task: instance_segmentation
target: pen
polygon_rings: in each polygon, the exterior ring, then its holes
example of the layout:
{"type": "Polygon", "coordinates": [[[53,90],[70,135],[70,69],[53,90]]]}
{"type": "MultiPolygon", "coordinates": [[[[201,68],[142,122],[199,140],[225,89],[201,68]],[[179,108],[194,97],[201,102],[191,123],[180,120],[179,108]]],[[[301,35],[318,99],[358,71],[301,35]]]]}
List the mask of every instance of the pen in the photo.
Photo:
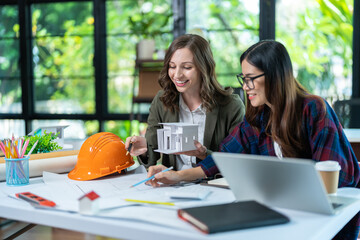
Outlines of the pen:
{"type": "Polygon", "coordinates": [[[166,205],[171,206],[175,206],[175,204],[170,202],[164,202],[150,201],[144,200],[128,199],[124,199],[125,201],[134,202],[141,203],[156,204],[166,205]]]}
{"type": "Polygon", "coordinates": [[[127,150],[126,156],[127,155],[128,155],[131,150],[133,143],[134,142],[130,142],[129,147],[127,150]]]}
{"type": "MultiPolygon", "coordinates": [[[[130,189],[132,187],[134,187],[138,185],[154,178],[156,174],[154,174],[154,175],[139,182],[131,186],[130,185],[130,189]]],[[[160,172],[166,172],[173,169],[173,167],[169,167],[169,168],[163,170],[160,172]]]]}

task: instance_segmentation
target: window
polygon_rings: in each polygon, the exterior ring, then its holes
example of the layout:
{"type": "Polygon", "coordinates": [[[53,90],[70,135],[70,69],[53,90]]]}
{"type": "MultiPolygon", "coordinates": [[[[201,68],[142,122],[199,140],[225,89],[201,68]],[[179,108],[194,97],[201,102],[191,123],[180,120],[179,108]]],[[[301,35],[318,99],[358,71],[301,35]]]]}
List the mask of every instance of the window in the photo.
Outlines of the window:
{"type": "Polygon", "coordinates": [[[308,0],[293,2],[279,0],[276,6],[276,39],[284,43],[287,48],[292,59],[297,79],[309,90],[313,93],[332,100],[350,98],[352,85],[352,41],[353,31],[352,22],[354,1],[350,0],[340,1],[328,1],[322,0],[316,1],[308,0]]]}
{"type": "Polygon", "coordinates": [[[219,82],[224,86],[238,87],[235,75],[241,72],[239,58],[243,51],[259,40],[259,36],[273,36],[275,26],[275,39],[285,44],[292,58],[296,76],[303,85],[312,92],[333,101],[359,95],[358,90],[352,94],[352,80],[353,76],[359,76],[360,69],[356,66],[352,69],[353,61],[358,63],[360,56],[353,53],[352,45],[360,42],[352,42],[353,36],[359,36],[359,29],[353,29],[353,19],[359,19],[359,13],[354,11],[354,0],[335,1],[307,0],[296,2],[270,0],[264,8],[264,1],[230,0],[204,0],[198,1],[166,0],[63,0],[33,0],[29,1],[4,0],[0,2],[0,119],[0,136],[9,137],[12,133],[22,135],[43,124],[73,124],[80,128],[78,137],[87,136],[99,131],[110,131],[124,138],[132,134],[144,135],[146,124],[135,121],[129,123],[133,92],[137,92],[136,45],[142,40],[148,38],[155,39],[156,51],[152,57],[161,59],[160,53],[167,48],[175,35],[184,32],[202,34],[210,43],[216,63],[216,71],[219,82]],[[260,30],[260,19],[266,19],[270,26],[260,30]],[[271,8],[274,3],[276,7],[276,20],[271,8]],[[186,17],[186,24],[182,25],[184,13],[186,17]],[[29,13],[29,18],[24,17],[23,12],[29,13]],[[31,37],[20,35],[24,31],[31,37]]]}
{"type": "Polygon", "coordinates": [[[10,138],[13,134],[16,136],[24,136],[25,134],[25,122],[24,120],[10,119],[1,119],[0,122],[0,133],[1,139],[8,138],[10,138]]]}
{"type": "Polygon", "coordinates": [[[216,64],[216,71],[219,82],[224,86],[230,86],[237,87],[237,83],[235,75],[241,72],[239,60],[241,53],[251,45],[259,40],[259,1],[236,1],[226,0],[222,1],[214,0],[207,0],[203,1],[187,1],[186,6],[187,6],[186,21],[187,25],[186,28],[188,33],[196,33],[202,35],[210,41],[211,46],[216,64]]]}
{"type": "MultiPolygon", "coordinates": [[[[155,38],[156,50],[166,49],[172,40],[172,21],[171,17],[172,13],[171,5],[171,1],[167,0],[149,1],[143,1],[123,0],[121,1],[108,1],[106,4],[107,41],[108,85],[109,98],[108,99],[110,113],[129,113],[131,109],[134,81],[136,81],[135,71],[136,51],[136,44],[140,41],[146,38],[155,38]]],[[[158,57],[155,52],[154,58],[158,57]]]]}
{"type": "Polygon", "coordinates": [[[19,61],[19,34],[18,11],[17,6],[9,5],[0,6],[0,77],[0,113],[22,113],[21,96],[22,96],[19,61]]]}
{"type": "Polygon", "coordinates": [[[31,9],[32,23],[33,45],[32,49],[35,80],[35,112],[40,113],[59,113],[63,114],[84,113],[95,113],[95,90],[93,61],[94,53],[94,19],[92,15],[92,4],[89,2],[70,2],[68,3],[51,3],[33,4],[31,9]]]}
{"type": "MultiPolygon", "coordinates": [[[[105,131],[114,133],[120,137],[121,139],[125,141],[125,139],[129,136],[130,128],[133,127],[130,122],[130,121],[127,120],[123,121],[116,121],[112,120],[110,121],[106,121],[105,124],[105,131]]],[[[139,135],[141,133],[137,132],[133,134],[139,135]]],[[[138,125],[137,128],[135,129],[139,129],[138,125]]]]}

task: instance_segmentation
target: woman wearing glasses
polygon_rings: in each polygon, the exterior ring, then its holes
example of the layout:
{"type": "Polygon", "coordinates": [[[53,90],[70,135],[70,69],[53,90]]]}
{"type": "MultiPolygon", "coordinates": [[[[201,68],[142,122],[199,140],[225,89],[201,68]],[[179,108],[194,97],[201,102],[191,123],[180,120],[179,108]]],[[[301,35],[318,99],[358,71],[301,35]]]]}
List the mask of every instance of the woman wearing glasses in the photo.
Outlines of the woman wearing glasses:
{"type": "Polygon", "coordinates": [[[168,167],[172,167],[176,170],[190,169],[203,159],[213,151],[217,151],[222,140],[234,129],[237,124],[243,120],[245,109],[243,102],[240,99],[239,95],[232,94],[232,88],[224,89],[219,83],[216,78],[215,69],[215,62],[208,42],[203,38],[197,35],[187,34],[176,38],[170,46],[166,54],[164,61],[164,66],[159,77],[159,83],[162,88],[152,102],[149,113],[148,126],[145,137],[135,136],[126,138],[125,146],[127,150],[132,142],[130,153],[133,156],[139,156],[141,163],[149,168],[148,175],[150,176],[168,167]],[[196,150],[179,153],[175,155],[162,154],[162,165],[154,166],[160,157],[160,153],[153,151],[158,149],[157,138],[157,129],[161,128],[160,123],[165,123],[168,122],[181,122],[194,124],[198,124],[198,141],[195,145],[197,149],[196,150]]]}
{"type": "MultiPolygon", "coordinates": [[[[247,104],[245,119],[223,142],[220,147],[220,151],[278,156],[279,158],[286,157],[291,157],[312,159],[316,161],[337,160],[341,166],[339,187],[360,187],[359,165],[351,146],[334,111],[323,98],[313,95],[306,91],[295,79],[290,58],[286,49],[281,43],[274,41],[261,41],[248,49],[240,58],[243,73],[237,76],[240,80],[251,104],[247,104]]],[[[333,239],[357,239],[360,223],[359,212],[333,239]]],[[[217,173],[217,169],[211,158],[203,160],[201,167],[207,176],[217,173]]]]}
{"type": "MultiPolygon", "coordinates": [[[[322,98],[309,93],[298,83],[293,74],[292,64],[286,48],[280,43],[272,40],[257,42],[241,55],[240,60],[243,73],[236,75],[247,95],[248,101],[244,121],[237,126],[234,130],[220,145],[220,151],[227,152],[277,156],[278,158],[286,157],[305,158],[317,161],[332,160],[338,161],[341,166],[339,182],[339,187],[360,187],[360,182],[359,166],[351,146],[345,135],[341,125],[335,113],[328,103],[322,98]]],[[[209,156],[199,163],[198,167],[186,172],[175,173],[169,172],[156,175],[156,181],[170,183],[183,179],[179,178],[194,179],[213,175],[219,172],[211,156],[209,156]]],[[[357,239],[359,228],[359,213],[336,235],[335,239],[357,239]]]]}

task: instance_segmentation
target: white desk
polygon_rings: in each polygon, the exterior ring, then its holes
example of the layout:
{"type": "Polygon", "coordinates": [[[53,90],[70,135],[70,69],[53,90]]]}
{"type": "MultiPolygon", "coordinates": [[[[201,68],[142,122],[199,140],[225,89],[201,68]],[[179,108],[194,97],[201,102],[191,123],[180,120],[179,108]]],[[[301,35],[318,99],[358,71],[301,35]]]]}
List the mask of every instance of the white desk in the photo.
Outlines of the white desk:
{"type": "Polygon", "coordinates": [[[350,143],[360,143],[360,129],[344,129],[345,134],[347,137],[350,143]]]}
{"type": "MultiPolygon", "coordinates": [[[[276,209],[287,215],[292,221],[287,224],[226,232],[208,235],[203,234],[193,227],[189,225],[187,229],[181,228],[171,228],[164,226],[156,225],[142,221],[119,219],[114,219],[86,216],[75,213],[47,210],[35,209],[25,202],[10,198],[0,192],[0,217],[32,223],[76,231],[84,232],[108,237],[130,239],[162,239],[166,240],[171,239],[192,239],[196,240],[207,239],[299,239],[312,239],[316,240],[327,239],[331,239],[360,209],[360,200],[344,209],[341,213],[335,216],[331,216],[281,209],[276,209]]],[[[338,194],[342,196],[350,196],[360,198],[360,189],[345,188],[339,190],[338,194]]],[[[30,179],[30,184],[26,187],[21,187],[21,191],[26,190],[30,190],[34,187],[39,186],[44,184],[41,178],[30,179]]],[[[169,216],[163,220],[171,218],[183,225],[184,222],[176,217],[176,210],[169,210],[169,216]]],[[[0,189],[9,188],[3,181],[0,185],[0,189]]],[[[157,208],[152,208],[156,215],[157,208]]]]}
{"type": "Polygon", "coordinates": [[[347,137],[352,147],[356,157],[357,157],[357,160],[360,161],[360,129],[344,129],[345,134],[347,137]]]}

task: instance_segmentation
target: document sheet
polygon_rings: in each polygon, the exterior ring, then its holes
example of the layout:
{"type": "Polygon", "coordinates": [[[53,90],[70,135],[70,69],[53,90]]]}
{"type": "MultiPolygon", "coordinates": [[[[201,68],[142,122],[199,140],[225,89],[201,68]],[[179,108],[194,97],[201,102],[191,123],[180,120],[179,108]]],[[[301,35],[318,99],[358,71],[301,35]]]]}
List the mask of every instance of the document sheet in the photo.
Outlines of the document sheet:
{"type": "MultiPolygon", "coordinates": [[[[53,201],[56,203],[56,207],[49,210],[73,212],[75,214],[79,214],[79,198],[90,191],[94,191],[100,196],[99,201],[99,211],[91,214],[94,217],[99,217],[114,218],[148,222],[163,225],[180,228],[193,229],[190,225],[177,218],[177,209],[187,207],[191,207],[224,203],[231,202],[235,200],[234,196],[230,190],[206,186],[202,186],[198,184],[189,184],[172,186],[166,185],[156,188],[143,184],[136,187],[130,188],[130,186],[146,178],[147,174],[146,171],[139,171],[143,173],[134,172],[121,175],[115,175],[89,181],[77,181],[69,179],[66,174],[60,174],[47,172],[43,172],[43,178],[32,178],[29,185],[18,187],[6,187],[6,182],[0,183],[0,196],[8,196],[14,199],[16,193],[28,191],[53,201]],[[173,192],[186,195],[192,192],[206,191],[210,191],[207,197],[201,200],[191,199],[175,199],[171,198],[173,192]],[[126,199],[139,200],[146,203],[126,201],[126,199]],[[166,205],[160,203],[171,203],[172,205],[166,205]],[[150,204],[152,202],[161,204],[150,204]],[[146,201],[150,202],[147,205],[146,201]]],[[[19,204],[29,204],[18,198],[19,204]]]]}

